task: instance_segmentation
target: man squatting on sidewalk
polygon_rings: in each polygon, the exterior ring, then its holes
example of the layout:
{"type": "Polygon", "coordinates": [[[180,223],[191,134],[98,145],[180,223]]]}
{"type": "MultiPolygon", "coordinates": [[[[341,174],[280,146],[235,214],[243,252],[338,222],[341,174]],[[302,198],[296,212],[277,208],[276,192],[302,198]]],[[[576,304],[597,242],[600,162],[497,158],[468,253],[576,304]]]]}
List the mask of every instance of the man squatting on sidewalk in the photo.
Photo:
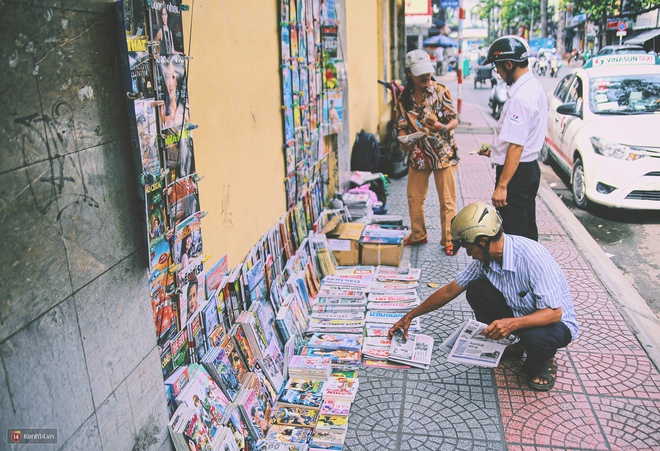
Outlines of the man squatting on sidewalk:
{"type": "Polygon", "coordinates": [[[540,169],[537,160],[545,140],[548,111],[547,101],[545,91],[528,66],[528,59],[531,52],[525,40],[517,36],[504,36],[494,41],[490,47],[484,64],[494,63],[496,71],[510,87],[494,136],[492,146],[482,146],[478,154],[489,156],[496,169],[496,184],[492,197],[492,203],[499,211],[503,219],[504,231],[509,234],[518,235],[538,241],[535,200],[540,182],[540,169]]]}
{"type": "Polygon", "coordinates": [[[524,237],[505,234],[502,227],[502,220],[496,208],[482,202],[475,202],[463,208],[452,220],[451,233],[455,253],[462,245],[473,260],[467,267],[458,273],[453,281],[437,290],[420,305],[408,313],[391,327],[388,334],[390,340],[397,329],[402,329],[404,337],[408,338],[408,328],[414,318],[442,307],[466,290],[466,298],[475,314],[476,320],[489,325],[483,332],[487,337],[497,340],[516,333],[520,338],[520,342],[507,349],[509,357],[521,358],[524,350],[527,356],[522,368],[528,376],[528,384],[533,390],[548,391],[554,386],[557,376],[557,365],[554,357],[558,349],[566,346],[577,337],[579,330],[567,281],[564,273],[545,247],[537,242],[524,237]]]}

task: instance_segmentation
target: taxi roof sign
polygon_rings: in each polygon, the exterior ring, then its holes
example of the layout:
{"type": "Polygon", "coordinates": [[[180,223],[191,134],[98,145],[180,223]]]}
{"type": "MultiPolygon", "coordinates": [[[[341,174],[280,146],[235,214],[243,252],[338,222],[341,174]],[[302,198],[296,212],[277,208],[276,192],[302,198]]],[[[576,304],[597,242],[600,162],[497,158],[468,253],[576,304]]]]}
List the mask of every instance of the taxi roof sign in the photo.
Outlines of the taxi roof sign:
{"type": "Polygon", "coordinates": [[[596,68],[610,66],[635,65],[660,65],[660,57],[650,54],[618,54],[620,55],[596,56],[591,58],[583,67],[585,69],[596,68]]]}

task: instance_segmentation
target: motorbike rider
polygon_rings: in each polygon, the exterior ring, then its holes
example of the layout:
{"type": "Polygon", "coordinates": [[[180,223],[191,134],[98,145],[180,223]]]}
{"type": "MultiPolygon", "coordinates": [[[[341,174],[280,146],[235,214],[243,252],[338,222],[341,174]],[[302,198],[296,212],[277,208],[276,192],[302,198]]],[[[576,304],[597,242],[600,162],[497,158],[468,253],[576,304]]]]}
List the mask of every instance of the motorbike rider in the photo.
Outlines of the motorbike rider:
{"type": "Polygon", "coordinates": [[[536,64],[537,73],[540,75],[545,75],[546,72],[549,64],[548,57],[546,49],[540,49],[538,53],[538,58],[536,64]]]}
{"type": "Polygon", "coordinates": [[[550,52],[549,60],[550,68],[550,74],[552,77],[556,77],[559,69],[561,66],[561,61],[559,57],[555,48],[552,48],[550,52]]]}

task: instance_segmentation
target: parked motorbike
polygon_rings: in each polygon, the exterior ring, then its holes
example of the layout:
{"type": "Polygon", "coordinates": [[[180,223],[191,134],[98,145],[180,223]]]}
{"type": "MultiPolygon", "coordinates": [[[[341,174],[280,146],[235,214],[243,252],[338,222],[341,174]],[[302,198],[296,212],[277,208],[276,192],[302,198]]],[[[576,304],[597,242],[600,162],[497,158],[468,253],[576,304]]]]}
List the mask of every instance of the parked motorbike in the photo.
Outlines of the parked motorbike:
{"type": "Polygon", "coordinates": [[[504,80],[498,77],[493,80],[493,85],[489,99],[489,107],[491,107],[492,115],[494,118],[499,120],[503,106],[506,100],[507,96],[508,86],[504,80]]]}

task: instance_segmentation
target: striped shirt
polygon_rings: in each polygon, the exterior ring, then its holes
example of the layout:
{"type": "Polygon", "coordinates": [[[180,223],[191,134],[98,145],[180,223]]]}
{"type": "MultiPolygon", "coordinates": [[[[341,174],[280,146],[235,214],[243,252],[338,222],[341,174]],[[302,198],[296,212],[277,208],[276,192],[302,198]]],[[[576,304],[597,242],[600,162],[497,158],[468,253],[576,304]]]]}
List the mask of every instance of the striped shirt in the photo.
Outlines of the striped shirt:
{"type": "Polygon", "coordinates": [[[491,261],[488,268],[484,268],[483,263],[474,259],[471,264],[457,274],[456,281],[461,287],[467,287],[471,281],[483,278],[488,279],[496,289],[502,293],[508,306],[512,309],[515,317],[525,316],[545,308],[562,308],[562,321],[570,330],[573,340],[577,338],[579,329],[571,296],[566,278],[562,270],[545,247],[537,242],[521,236],[505,235],[503,251],[502,265],[495,261],[491,261]]]}

